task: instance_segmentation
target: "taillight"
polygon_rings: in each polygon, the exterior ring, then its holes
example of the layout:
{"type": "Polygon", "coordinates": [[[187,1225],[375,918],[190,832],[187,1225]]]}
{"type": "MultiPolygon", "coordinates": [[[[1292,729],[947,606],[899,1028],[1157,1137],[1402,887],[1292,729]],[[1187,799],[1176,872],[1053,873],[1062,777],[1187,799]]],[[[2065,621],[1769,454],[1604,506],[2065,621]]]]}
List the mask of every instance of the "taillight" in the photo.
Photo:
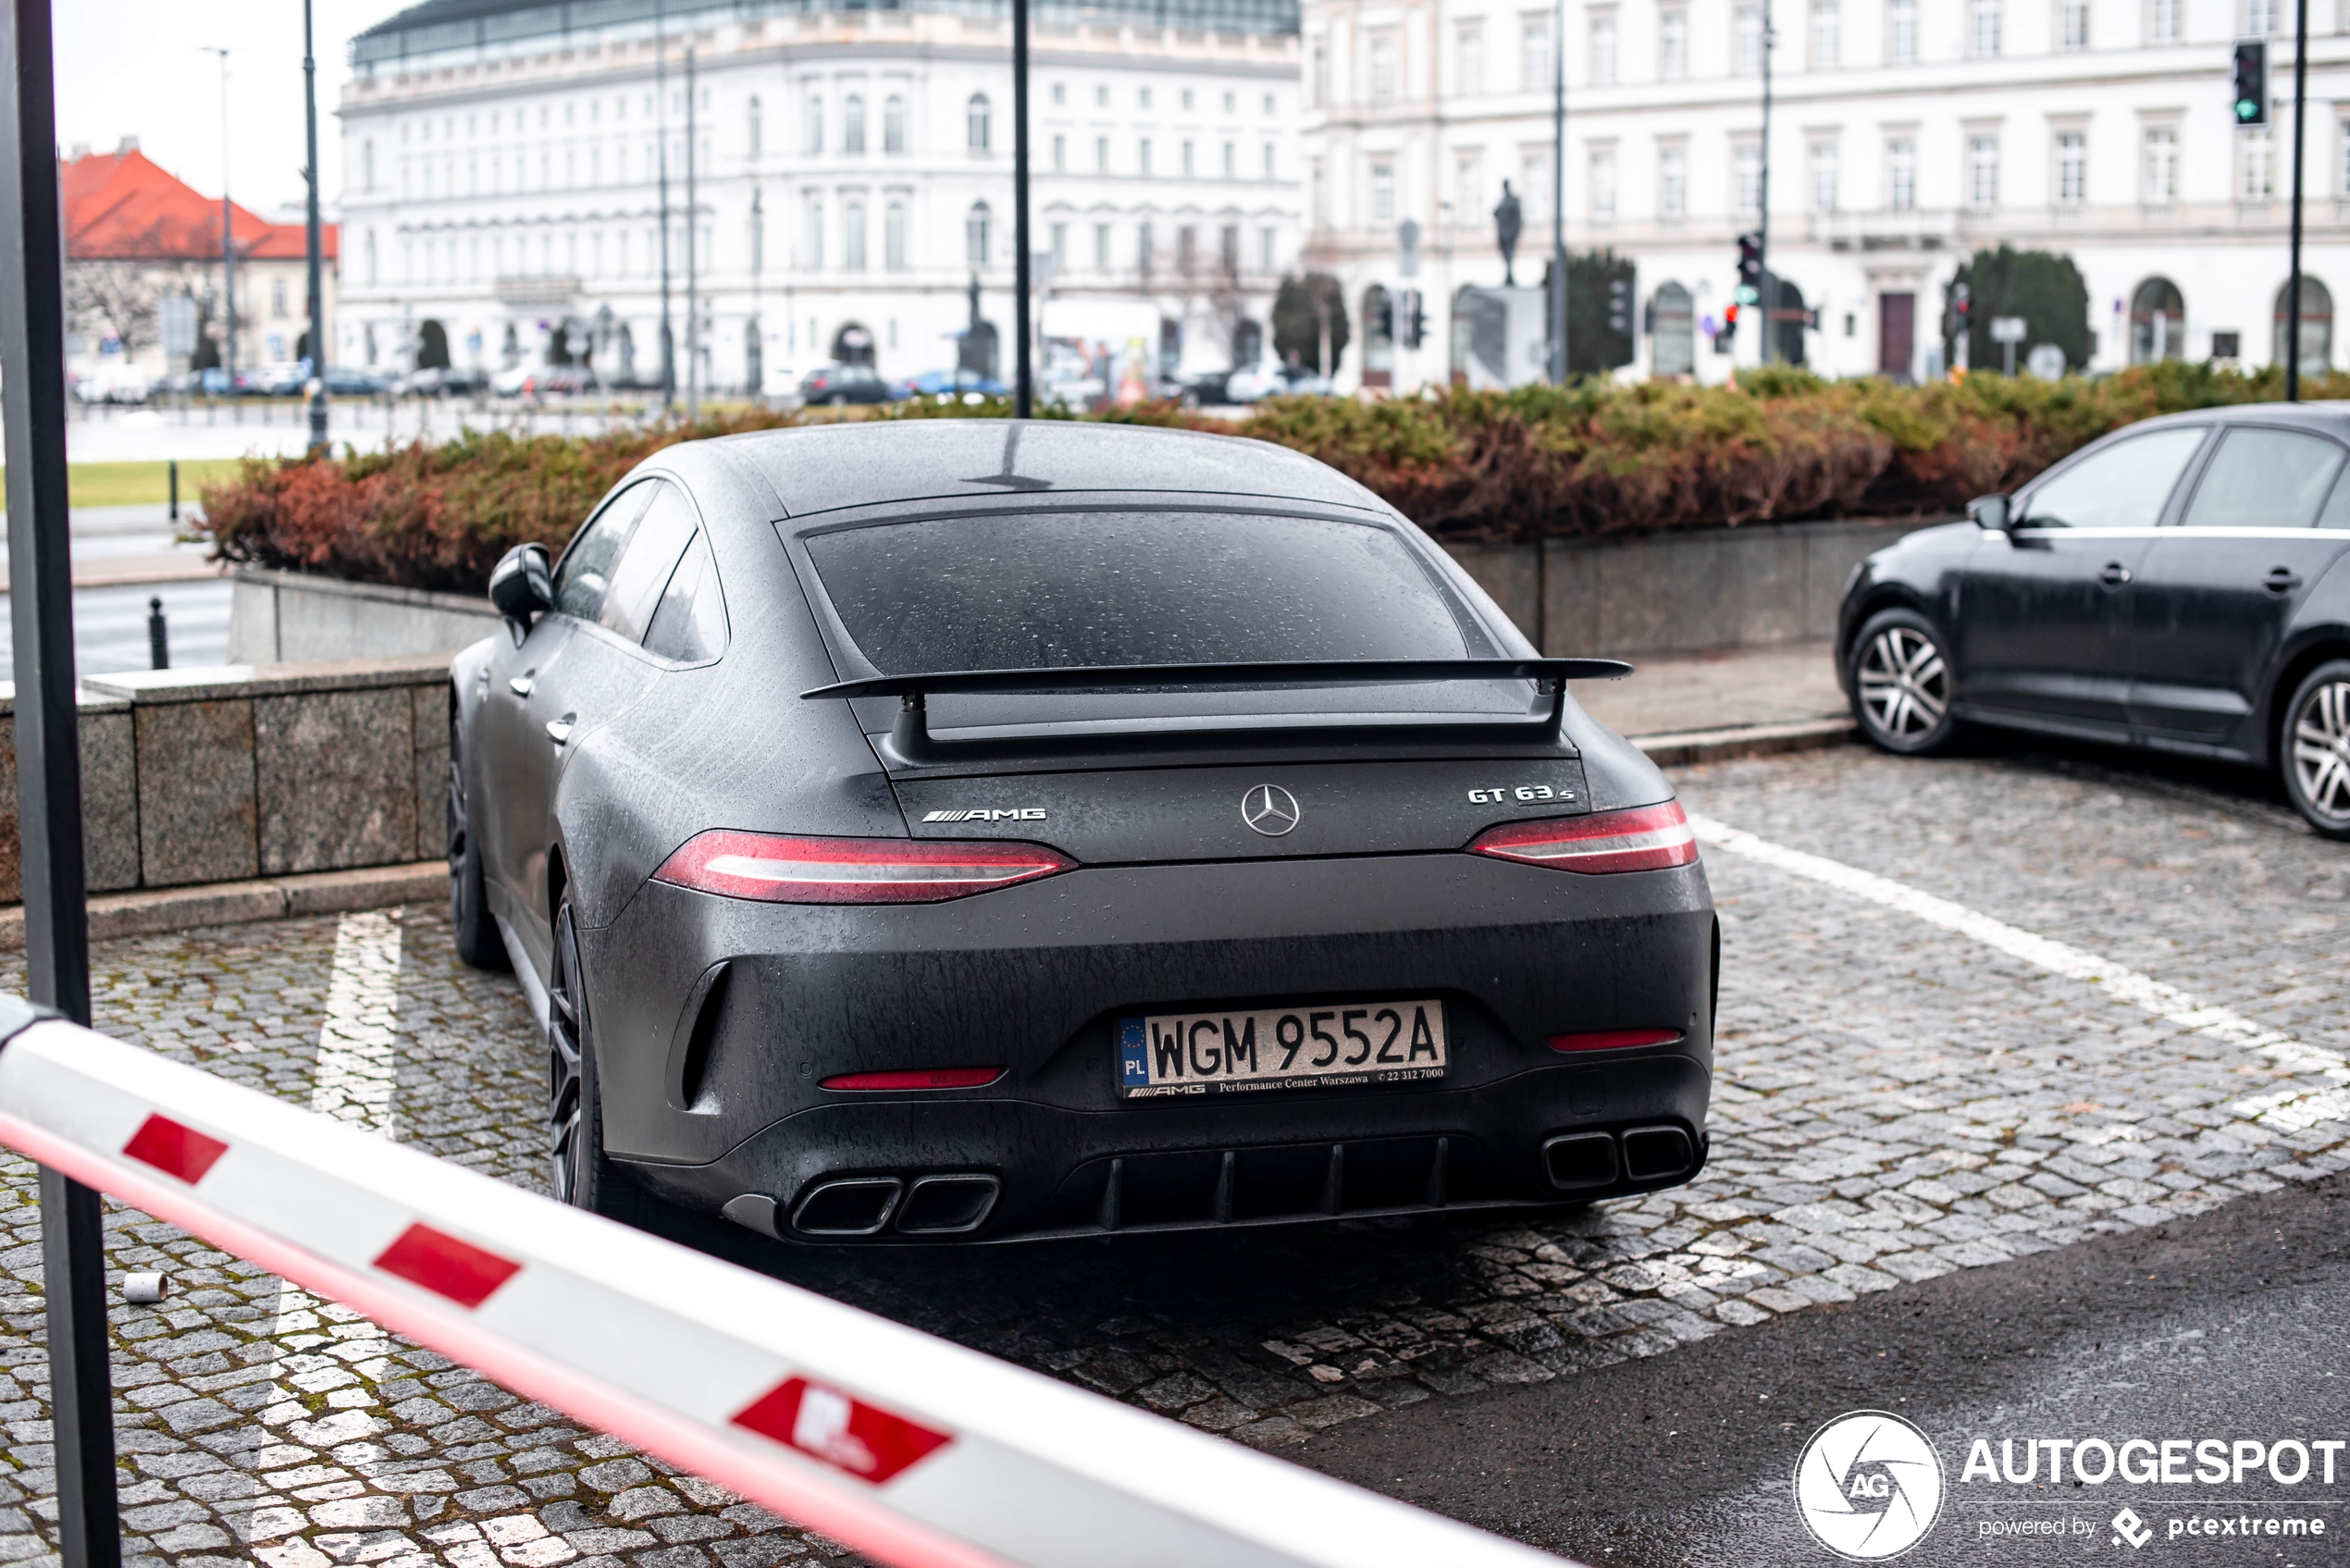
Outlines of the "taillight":
{"type": "Polygon", "coordinates": [[[1693,832],[1676,800],[1660,805],[1580,817],[1505,823],[1488,830],[1469,845],[1469,851],[1565,870],[1593,873],[1657,870],[1691,864],[1699,858],[1693,832]]]}
{"type": "Polygon", "coordinates": [[[1076,863],[1043,846],[1013,843],[946,843],[928,841],[804,837],[715,830],[701,833],[674,852],[654,874],[656,881],[732,897],[796,904],[858,904],[946,901],[1073,870],[1076,863]]]}
{"type": "Polygon", "coordinates": [[[1005,1069],[999,1067],[874,1071],[835,1075],[820,1081],[823,1090],[841,1092],[955,1089],[985,1087],[1003,1076],[1005,1069]]]}

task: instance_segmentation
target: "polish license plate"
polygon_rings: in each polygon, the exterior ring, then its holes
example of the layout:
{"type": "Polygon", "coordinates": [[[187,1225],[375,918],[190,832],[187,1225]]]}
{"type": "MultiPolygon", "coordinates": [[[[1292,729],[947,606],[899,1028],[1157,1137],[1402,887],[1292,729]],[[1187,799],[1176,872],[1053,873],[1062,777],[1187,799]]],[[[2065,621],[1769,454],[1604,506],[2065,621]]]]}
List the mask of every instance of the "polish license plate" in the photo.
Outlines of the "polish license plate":
{"type": "Polygon", "coordinates": [[[1340,1086],[1441,1079],[1450,1062],[1443,1006],[1436,1000],[1405,1000],[1241,1011],[1132,1017],[1119,1020],[1120,1090],[1125,1097],[1218,1093],[1305,1085],[1340,1086]]]}

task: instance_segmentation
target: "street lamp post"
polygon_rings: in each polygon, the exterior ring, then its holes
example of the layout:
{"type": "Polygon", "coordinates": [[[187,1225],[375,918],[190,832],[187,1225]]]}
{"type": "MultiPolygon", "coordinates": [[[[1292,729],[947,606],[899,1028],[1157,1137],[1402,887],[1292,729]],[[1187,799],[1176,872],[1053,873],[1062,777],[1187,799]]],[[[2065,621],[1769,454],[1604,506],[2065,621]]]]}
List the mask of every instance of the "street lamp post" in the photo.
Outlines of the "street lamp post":
{"type": "Polygon", "coordinates": [[[2292,197],[2285,389],[2286,401],[2299,401],[2303,278],[2302,260],[2307,17],[2307,0],[2296,0],[2292,197]]]}
{"type": "Polygon", "coordinates": [[[686,97],[686,354],[687,419],[698,420],[699,414],[699,351],[700,308],[699,291],[697,152],[696,50],[689,43],[685,54],[686,97]]]}
{"type": "Polygon", "coordinates": [[[1553,29],[1553,254],[1552,262],[1551,307],[1554,329],[1552,341],[1551,382],[1564,386],[1567,377],[1568,352],[1568,297],[1566,252],[1564,240],[1565,214],[1565,0],[1555,0],[1553,29]]]}
{"type": "Polygon", "coordinates": [[[1762,124],[1759,164],[1757,264],[1761,326],[1760,363],[1768,365],[1775,358],[1778,293],[1768,265],[1771,133],[1773,105],[1772,56],[1775,39],[1769,0],[1762,0],[1760,14],[1760,62],[1762,80],[1762,124]]]}
{"type": "Polygon", "coordinates": [[[323,301],[322,237],[312,0],[303,0],[304,43],[303,68],[307,143],[307,184],[306,244],[310,364],[308,451],[315,456],[328,450],[328,410],[326,377],[328,363],[323,301]]]}
{"type": "Polygon", "coordinates": [[[1029,175],[1029,0],[1011,0],[1014,144],[1015,355],[1015,417],[1027,418],[1033,415],[1033,363],[1031,324],[1032,272],[1029,175]]]}
{"type": "Polygon", "coordinates": [[[216,54],[220,62],[222,144],[223,154],[221,209],[225,312],[223,355],[228,396],[236,395],[236,350],[237,311],[232,209],[229,176],[229,133],[228,75],[229,50],[222,46],[203,46],[205,52],[216,54]]]}
{"type": "Polygon", "coordinates": [[[655,0],[656,42],[655,83],[660,272],[661,276],[661,402],[665,414],[674,405],[675,387],[672,315],[671,228],[666,126],[665,51],[665,0],[655,0]]]}

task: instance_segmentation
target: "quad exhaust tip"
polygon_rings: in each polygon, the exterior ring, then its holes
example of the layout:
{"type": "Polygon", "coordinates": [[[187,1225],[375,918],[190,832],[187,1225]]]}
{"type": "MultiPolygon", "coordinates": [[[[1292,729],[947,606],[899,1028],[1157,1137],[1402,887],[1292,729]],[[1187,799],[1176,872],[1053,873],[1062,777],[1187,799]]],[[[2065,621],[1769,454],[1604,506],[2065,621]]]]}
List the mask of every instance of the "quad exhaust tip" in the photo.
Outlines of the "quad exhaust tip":
{"type": "Polygon", "coordinates": [[[1646,1183],[1687,1176],[1696,1165],[1696,1147],[1686,1130],[1669,1125],[1628,1129],[1619,1135],[1601,1130],[1565,1134],[1545,1141],[1541,1152],[1544,1173],[1554,1188],[1566,1192],[1600,1191],[1625,1181],[1646,1183]]]}
{"type": "MultiPolygon", "coordinates": [[[[966,1234],[979,1229],[990,1216],[1002,1190],[999,1178],[981,1172],[920,1176],[909,1180],[893,1176],[846,1178],[820,1180],[810,1185],[790,1215],[789,1229],[810,1238],[865,1238],[893,1228],[902,1234],[934,1236],[966,1234]]],[[[725,1206],[728,1216],[755,1228],[776,1234],[773,1201],[747,1194],[725,1206]]]]}

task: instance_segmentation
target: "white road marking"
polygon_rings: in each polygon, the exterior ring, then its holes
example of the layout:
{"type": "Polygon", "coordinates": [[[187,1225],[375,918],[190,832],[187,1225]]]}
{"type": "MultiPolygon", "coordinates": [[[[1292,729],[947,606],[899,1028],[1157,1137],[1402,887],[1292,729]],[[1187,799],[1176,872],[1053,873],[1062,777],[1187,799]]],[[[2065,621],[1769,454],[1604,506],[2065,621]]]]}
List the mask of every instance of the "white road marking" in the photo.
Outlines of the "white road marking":
{"type": "Polygon", "coordinates": [[[2227,1007],[2210,1004],[2100,956],[2011,925],[1976,910],[1833,859],[1776,844],[1714,820],[1692,814],[1689,821],[1701,844],[1755,860],[1904,913],[2053,972],[2093,984],[2115,999],[2135,1006],[2175,1025],[2264,1056],[2289,1072],[2323,1078],[2335,1087],[2324,1090],[2287,1089],[2238,1101],[2231,1107],[2236,1114],[2282,1130],[2300,1130],[2322,1123],[2350,1118],[2350,1058],[2257,1024],[2227,1007]]]}

